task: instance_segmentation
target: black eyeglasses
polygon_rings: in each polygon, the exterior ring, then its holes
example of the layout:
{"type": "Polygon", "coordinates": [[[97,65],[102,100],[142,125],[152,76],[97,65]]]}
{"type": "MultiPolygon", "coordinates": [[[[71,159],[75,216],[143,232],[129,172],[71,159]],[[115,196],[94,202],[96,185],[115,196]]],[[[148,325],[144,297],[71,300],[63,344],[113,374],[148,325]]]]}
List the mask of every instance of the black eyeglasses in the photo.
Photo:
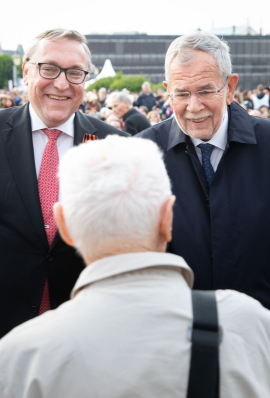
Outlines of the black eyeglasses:
{"type": "Polygon", "coordinates": [[[39,66],[39,72],[40,76],[46,79],[55,79],[59,76],[61,72],[64,72],[67,80],[70,83],[75,84],[79,84],[83,83],[86,77],[89,73],[88,71],[80,70],[82,69],[72,68],[62,68],[53,64],[47,63],[40,63],[33,61],[29,60],[28,62],[39,66]]]}

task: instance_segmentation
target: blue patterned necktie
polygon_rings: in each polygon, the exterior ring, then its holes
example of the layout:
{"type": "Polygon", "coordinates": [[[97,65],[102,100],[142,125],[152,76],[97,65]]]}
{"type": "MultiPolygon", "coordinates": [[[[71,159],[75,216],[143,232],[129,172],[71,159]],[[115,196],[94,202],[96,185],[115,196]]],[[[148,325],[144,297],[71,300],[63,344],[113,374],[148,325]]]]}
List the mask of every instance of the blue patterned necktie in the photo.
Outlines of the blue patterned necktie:
{"type": "Polygon", "coordinates": [[[202,165],[208,184],[209,188],[211,185],[211,184],[214,174],[214,170],[212,165],[210,161],[211,155],[214,148],[214,145],[206,143],[207,144],[200,144],[197,146],[201,149],[202,157],[202,165]]]}

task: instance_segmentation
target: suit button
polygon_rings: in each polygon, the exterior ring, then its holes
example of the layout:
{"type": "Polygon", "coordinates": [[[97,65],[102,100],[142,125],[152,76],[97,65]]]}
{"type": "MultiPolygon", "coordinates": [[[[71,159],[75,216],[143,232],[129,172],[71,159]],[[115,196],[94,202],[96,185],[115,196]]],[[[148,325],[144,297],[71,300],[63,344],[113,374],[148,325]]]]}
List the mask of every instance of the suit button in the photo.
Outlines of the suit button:
{"type": "Polygon", "coordinates": [[[48,261],[52,261],[53,260],[53,256],[52,255],[48,255],[47,258],[48,261]]]}
{"type": "Polygon", "coordinates": [[[36,306],[32,306],[31,309],[33,313],[37,313],[38,311],[38,307],[36,306]]]}
{"type": "Polygon", "coordinates": [[[208,197],[206,200],[206,204],[209,208],[210,207],[210,203],[208,197]]]}

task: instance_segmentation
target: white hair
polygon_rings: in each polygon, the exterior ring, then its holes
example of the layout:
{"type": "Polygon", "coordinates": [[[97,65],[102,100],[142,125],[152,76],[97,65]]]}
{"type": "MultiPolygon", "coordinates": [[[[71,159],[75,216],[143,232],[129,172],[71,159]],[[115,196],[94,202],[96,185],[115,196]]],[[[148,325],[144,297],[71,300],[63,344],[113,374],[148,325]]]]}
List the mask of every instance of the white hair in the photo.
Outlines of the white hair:
{"type": "Polygon", "coordinates": [[[199,31],[191,34],[180,36],[172,42],[167,51],[165,59],[165,76],[166,80],[170,85],[170,70],[171,62],[177,57],[180,65],[189,65],[192,61],[195,51],[203,51],[212,55],[213,55],[216,60],[219,70],[220,75],[224,80],[232,74],[232,66],[230,54],[230,48],[226,42],[214,35],[206,32],[199,31]]]}
{"type": "Polygon", "coordinates": [[[147,81],[146,81],[142,84],[142,88],[145,88],[143,87],[147,86],[151,87],[151,84],[147,81]]]}
{"type": "Polygon", "coordinates": [[[165,167],[161,151],[154,142],[138,138],[133,139],[111,135],[103,140],[90,141],[86,144],[82,144],[69,150],[60,161],[59,173],[61,190],[61,199],[66,223],[71,237],[77,250],[85,256],[93,254],[95,250],[106,248],[106,243],[117,243],[128,240],[133,244],[140,243],[153,236],[153,232],[158,228],[161,207],[171,194],[171,185],[165,167]]]}
{"type": "Polygon", "coordinates": [[[113,92],[110,96],[110,100],[111,102],[113,98],[116,98],[120,101],[118,102],[123,102],[128,101],[129,104],[132,105],[134,101],[132,96],[127,93],[122,91],[123,92],[113,92]]]}
{"type": "Polygon", "coordinates": [[[86,55],[86,59],[88,66],[88,71],[93,73],[94,67],[92,60],[91,53],[87,44],[86,37],[77,31],[73,30],[69,30],[60,28],[54,29],[49,29],[37,35],[34,39],[30,48],[27,49],[25,53],[23,58],[23,62],[28,62],[33,56],[36,51],[41,40],[45,39],[47,40],[56,41],[63,38],[73,41],[79,42],[83,47],[86,55]]]}

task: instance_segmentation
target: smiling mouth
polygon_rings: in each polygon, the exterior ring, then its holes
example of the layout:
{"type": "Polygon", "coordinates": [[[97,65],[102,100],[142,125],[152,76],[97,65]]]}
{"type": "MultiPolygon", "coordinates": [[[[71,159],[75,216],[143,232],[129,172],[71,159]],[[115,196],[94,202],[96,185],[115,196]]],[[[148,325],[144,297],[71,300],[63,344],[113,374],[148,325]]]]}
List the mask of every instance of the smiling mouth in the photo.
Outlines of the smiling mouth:
{"type": "Polygon", "coordinates": [[[197,119],[187,119],[194,123],[200,123],[208,119],[210,117],[208,116],[203,118],[197,119]]]}
{"type": "Polygon", "coordinates": [[[52,95],[48,95],[49,98],[62,101],[63,100],[68,100],[69,98],[70,97],[66,97],[62,96],[63,97],[52,95]]]}

